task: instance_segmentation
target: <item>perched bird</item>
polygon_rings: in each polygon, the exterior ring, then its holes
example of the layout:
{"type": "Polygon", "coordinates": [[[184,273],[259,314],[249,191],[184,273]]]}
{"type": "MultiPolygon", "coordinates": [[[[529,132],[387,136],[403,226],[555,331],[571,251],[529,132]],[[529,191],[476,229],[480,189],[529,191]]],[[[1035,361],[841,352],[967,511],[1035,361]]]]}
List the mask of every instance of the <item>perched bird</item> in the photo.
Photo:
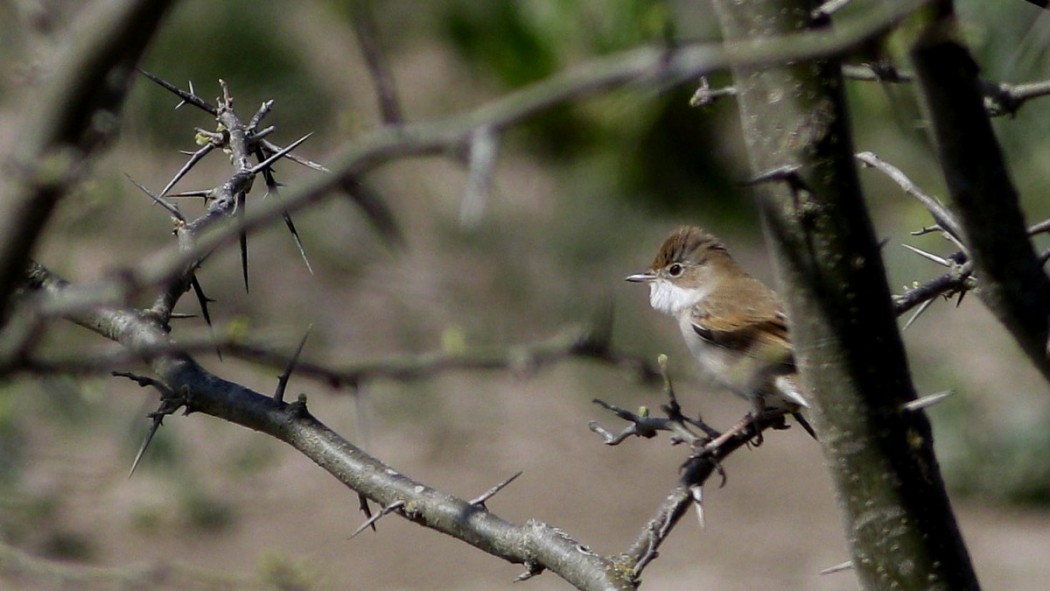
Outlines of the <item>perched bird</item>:
{"type": "Polygon", "coordinates": [[[714,380],[750,402],[752,419],[768,410],[788,410],[815,439],[812,428],[798,412],[800,408],[809,406],[800,388],[785,316],[775,292],[739,266],[719,239],[697,227],[683,227],[672,232],[662,245],[648,271],[628,276],[627,281],[649,284],[652,308],[676,318],[689,349],[704,372],[714,380]]]}

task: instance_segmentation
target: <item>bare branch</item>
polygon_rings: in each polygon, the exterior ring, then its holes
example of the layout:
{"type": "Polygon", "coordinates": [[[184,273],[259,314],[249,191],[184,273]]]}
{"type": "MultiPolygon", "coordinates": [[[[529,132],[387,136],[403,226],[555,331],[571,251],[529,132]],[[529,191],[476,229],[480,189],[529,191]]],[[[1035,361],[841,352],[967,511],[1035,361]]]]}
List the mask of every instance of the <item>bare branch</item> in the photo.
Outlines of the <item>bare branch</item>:
{"type": "MultiPolygon", "coordinates": [[[[401,512],[405,518],[464,541],[483,551],[510,562],[527,565],[530,573],[551,570],[579,589],[632,590],[636,585],[617,569],[614,560],[590,552],[563,531],[533,520],[520,525],[509,522],[480,507],[411,479],[369,455],[328,428],[307,411],[304,397],[289,405],[209,373],[186,354],[178,353],[156,357],[149,362],[158,379],[171,391],[182,392],[187,412],[201,412],[269,435],[290,444],[353,490],[384,507],[389,507],[400,501],[412,509],[401,512]]],[[[121,343],[133,351],[145,347],[160,347],[170,342],[167,332],[160,326],[132,310],[114,307],[102,307],[70,314],[69,319],[121,343]]],[[[30,279],[31,288],[54,294],[68,288],[68,284],[37,265],[30,279]]]]}
{"type": "Polygon", "coordinates": [[[116,133],[125,96],[131,84],[133,68],[172,3],[168,0],[131,0],[124,2],[93,3],[77,21],[77,26],[69,35],[70,44],[53,61],[58,68],[48,76],[50,85],[34,98],[38,105],[24,122],[13,158],[5,174],[12,175],[11,189],[0,203],[0,308],[6,307],[10,295],[20,282],[27,260],[55,206],[77,180],[90,159],[116,133]]]}
{"type": "Polygon", "coordinates": [[[218,108],[197,95],[194,91],[192,83],[189,84],[189,91],[183,91],[176,86],[149,72],[139,69],[140,73],[152,81],[180,97],[181,101],[175,108],[179,108],[184,104],[191,104],[214,116],[218,115],[218,108]]]}
{"type": "Polygon", "coordinates": [[[883,160],[871,152],[861,152],[855,157],[865,165],[876,169],[885,174],[900,186],[905,193],[919,201],[930,213],[936,223],[943,229],[950,234],[960,243],[965,244],[966,242],[964,235],[953,213],[936,198],[924,192],[899,169],[883,160]]]}
{"type": "Polygon", "coordinates": [[[373,14],[370,0],[352,0],[350,3],[351,19],[356,35],[375,87],[383,122],[388,125],[399,125],[404,123],[392,75],[380,46],[378,28],[373,14]]]}
{"type": "Polygon", "coordinates": [[[911,289],[899,296],[894,296],[894,311],[898,316],[927,301],[942,295],[948,296],[958,293],[962,293],[977,286],[975,280],[972,276],[973,265],[968,261],[962,265],[952,267],[950,271],[924,284],[911,289]]]}
{"type": "Polygon", "coordinates": [[[759,43],[748,41],[678,48],[670,51],[663,48],[646,48],[598,59],[563,72],[464,114],[439,121],[384,128],[359,138],[335,157],[332,175],[314,179],[288,194],[282,204],[264,203],[224,230],[208,230],[197,237],[195,246],[181,251],[170,249],[146,258],[143,263],[121,274],[119,286],[83,286],[89,293],[77,297],[81,301],[106,302],[105,296],[116,292],[130,296],[150,286],[165,283],[206,254],[237,240],[239,233],[253,230],[296,211],[342,187],[346,181],[393,159],[450,152],[461,149],[480,126],[489,126],[498,131],[553,106],[642,82],[663,85],[696,78],[702,74],[731,66],[766,65],[836,54],[883,33],[930,0],[913,0],[899,3],[881,3],[859,19],[838,23],[834,30],[798,33],[759,43]]]}
{"type": "Polygon", "coordinates": [[[1004,115],[1015,116],[1017,112],[1027,101],[1050,95],[1050,80],[1014,85],[1004,83],[981,82],[981,86],[985,107],[991,116],[999,116],[1004,115]]]}
{"type": "MultiPolygon", "coordinates": [[[[407,381],[423,379],[450,371],[475,370],[494,370],[527,373],[533,372],[564,359],[577,358],[588,359],[637,372],[638,378],[649,383],[659,378],[658,371],[642,358],[617,351],[607,344],[596,343],[587,331],[572,330],[546,340],[507,347],[411,355],[334,367],[303,360],[296,363],[296,370],[299,374],[326,382],[335,386],[347,385],[354,386],[380,379],[407,381]]],[[[239,358],[278,367],[283,367],[288,363],[285,357],[267,349],[240,342],[223,343],[223,350],[239,358]]]]}

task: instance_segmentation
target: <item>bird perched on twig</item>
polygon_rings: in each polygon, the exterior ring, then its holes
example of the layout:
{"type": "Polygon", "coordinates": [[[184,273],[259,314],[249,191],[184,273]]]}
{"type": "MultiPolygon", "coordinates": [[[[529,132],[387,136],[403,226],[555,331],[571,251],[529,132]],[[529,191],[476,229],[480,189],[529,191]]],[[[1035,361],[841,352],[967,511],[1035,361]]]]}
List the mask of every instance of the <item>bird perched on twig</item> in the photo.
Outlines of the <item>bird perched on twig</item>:
{"type": "Polygon", "coordinates": [[[786,318],[775,292],[739,266],[719,239],[697,227],[682,227],[671,233],[659,250],[649,270],[628,276],[626,281],[649,284],[651,307],[676,319],[689,349],[703,371],[717,382],[751,403],[751,419],[757,418],[767,411],[789,411],[809,433],[815,437],[811,427],[798,411],[809,406],[800,388],[786,318]]]}

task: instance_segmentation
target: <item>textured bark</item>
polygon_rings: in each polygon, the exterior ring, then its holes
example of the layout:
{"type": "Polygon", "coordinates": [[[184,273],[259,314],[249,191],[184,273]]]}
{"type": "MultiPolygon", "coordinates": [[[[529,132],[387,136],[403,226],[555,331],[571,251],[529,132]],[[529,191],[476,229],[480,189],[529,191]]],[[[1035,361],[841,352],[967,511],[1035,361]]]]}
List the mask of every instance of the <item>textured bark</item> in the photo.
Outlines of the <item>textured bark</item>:
{"type": "MultiPolygon", "coordinates": [[[[924,413],[903,411],[901,405],[915,397],[878,246],[857,179],[839,61],[828,59],[763,70],[738,68],[734,71],[747,146],[754,174],[796,169],[758,187],[759,200],[788,312],[802,380],[813,405],[814,419],[838,493],[855,570],[865,589],[975,589],[979,586],[949,504],[932,447],[931,427],[924,413]]],[[[716,1],[724,33],[729,40],[779,36],[814,26],[809,13],[814,4],[797,0],[716,1]]]]}

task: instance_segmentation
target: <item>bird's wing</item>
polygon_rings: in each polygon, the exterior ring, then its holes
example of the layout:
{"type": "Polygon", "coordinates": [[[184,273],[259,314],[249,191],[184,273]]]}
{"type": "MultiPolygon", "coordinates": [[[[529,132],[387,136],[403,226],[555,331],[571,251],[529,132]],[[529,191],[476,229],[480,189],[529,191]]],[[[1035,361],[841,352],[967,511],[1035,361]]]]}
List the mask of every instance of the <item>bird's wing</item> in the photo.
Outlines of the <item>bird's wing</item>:
{"type": "Polygon", "coordinates": [[[794,367],[793,349],[789,338],[786,318],[773,292],[762,286],[762,289],[752,289],[745,292],[752,294],[749,298],[727,298],[709,299],[704,306],[695,310],[691,318],[692,328],[697,335],[712,344],[734,350],[753,358],[772,364],[794,367]]]}
{"type": "Polygon", "coordinates": [[[755,320],[744,324],[738,323],[729,324],[712,318],[701,319],[694,317],[692,321],[692,329],[696,334],[709,343],[739,352],[749,357],[772,364],[783,365],[789,368],[794,368],[793,348],[787,337],[787,328],[783,318],[755,320]]]}

